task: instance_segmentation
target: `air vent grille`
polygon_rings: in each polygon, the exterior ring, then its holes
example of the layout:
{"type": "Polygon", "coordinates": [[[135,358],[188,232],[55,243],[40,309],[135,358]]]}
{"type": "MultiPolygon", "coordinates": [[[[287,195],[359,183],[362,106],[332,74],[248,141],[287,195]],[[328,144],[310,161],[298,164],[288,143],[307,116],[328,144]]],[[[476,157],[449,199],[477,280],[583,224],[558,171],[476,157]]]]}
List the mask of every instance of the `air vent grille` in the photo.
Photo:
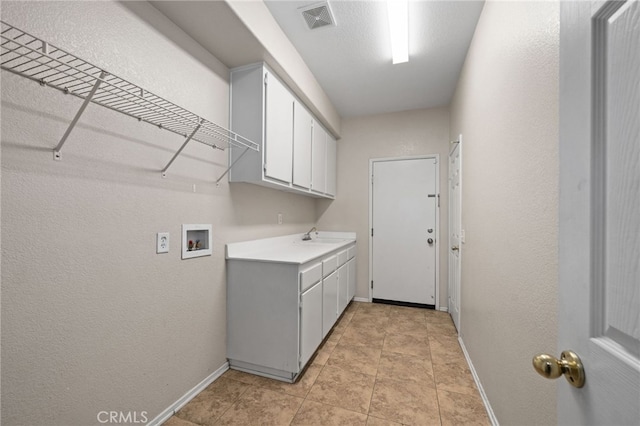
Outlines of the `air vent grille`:
{"type": "Polygon", "coordinates": [[[309,28],[310,29],[314,29],[327,26],[335,26],[335,21],[332,14],[330,9],[328,3],[317,3],[300,10],[309,28]]]}

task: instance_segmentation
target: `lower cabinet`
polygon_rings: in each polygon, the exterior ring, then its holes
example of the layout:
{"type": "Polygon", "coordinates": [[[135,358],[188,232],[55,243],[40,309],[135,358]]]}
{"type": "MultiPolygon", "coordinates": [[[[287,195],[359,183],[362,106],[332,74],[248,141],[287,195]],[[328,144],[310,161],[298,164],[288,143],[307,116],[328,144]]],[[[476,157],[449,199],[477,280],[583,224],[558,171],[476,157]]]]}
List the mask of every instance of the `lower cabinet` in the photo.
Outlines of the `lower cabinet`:
{"type": "Polygon", "coordinates": [[[323,338],[325,337],[334,325],[337,318],[338,307],[337,299],[338,301],[338,274],[336,270],[323,279],[323,311],[322,320],[323,338]]]}
{"type": "Polygon", "coordinates": [[[319,281],[301,295],[300,319],[300,347],[301,365],[305,365],[309,360],[322,341],[324,336],[323,331],[323,286],[322,281],[319,281]]]}
{"type": "Polygon", "coordinates": [[[348,269],[348,301],[352,300],[355,296],[356,290],[356,262],[355,257],[348,261],[346,265],[348,269]]]}
{"type": "Polygon", "coordinates": [[[338,316],[340,316],[347,306],[350,300],[349,295],[349,276],[348,265],[344,264],[338,268],[338,316]]]}

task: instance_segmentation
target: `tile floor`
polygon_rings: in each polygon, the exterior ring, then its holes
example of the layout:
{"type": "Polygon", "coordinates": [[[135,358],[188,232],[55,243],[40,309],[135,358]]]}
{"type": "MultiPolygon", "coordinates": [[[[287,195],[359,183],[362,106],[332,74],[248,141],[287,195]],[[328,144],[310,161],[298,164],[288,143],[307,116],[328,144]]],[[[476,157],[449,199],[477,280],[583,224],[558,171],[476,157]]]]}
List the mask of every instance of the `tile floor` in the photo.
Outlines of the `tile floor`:
{"type": "Polygon", "coordinates": [[[448,314],[431,310],[368,303],[352,302],[321,347],[297,384],[289,384],[233,370],[229,370],[193,399],[163,425],[168,426],[227,425],[486,425],[490,423],[456,336],[455,328],[448,314]]]}

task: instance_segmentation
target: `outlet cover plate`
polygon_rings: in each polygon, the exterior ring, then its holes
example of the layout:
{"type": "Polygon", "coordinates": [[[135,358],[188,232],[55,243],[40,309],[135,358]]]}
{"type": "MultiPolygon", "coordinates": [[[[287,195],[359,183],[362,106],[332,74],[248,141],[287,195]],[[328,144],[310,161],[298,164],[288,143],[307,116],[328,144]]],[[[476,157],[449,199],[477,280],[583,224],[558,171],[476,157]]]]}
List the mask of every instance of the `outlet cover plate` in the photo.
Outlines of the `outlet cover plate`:
{"type": "Polygon", "coordinates": [[[170,237],[168,232],[157,233],[157,252],[158,254],[163,253],[168,253],[169,249],[170,237]]]}

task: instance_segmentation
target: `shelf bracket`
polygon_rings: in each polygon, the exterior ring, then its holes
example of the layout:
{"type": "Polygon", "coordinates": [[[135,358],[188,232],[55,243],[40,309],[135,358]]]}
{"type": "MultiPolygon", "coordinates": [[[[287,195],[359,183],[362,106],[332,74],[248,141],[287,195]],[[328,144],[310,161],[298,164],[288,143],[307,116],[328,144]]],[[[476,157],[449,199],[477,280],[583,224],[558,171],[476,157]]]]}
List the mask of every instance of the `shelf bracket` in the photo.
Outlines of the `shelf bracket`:
{"type": "Polygon", "coordinates": [[[249,147],[245,147],[243,151],[230,165],[225,171],[216,181],[216,186],[219,186],[219,182],[226,176],[233,167],[246,153],[249,149],[249,147]]]}
{"type": "Polygon", "coordinates": [[[53,152],[54,156],[54,160],[60,160],[61,158],[60,150],[61,150],[68,137],[76,125],[81,116],[88,105],[91,101],[98,89],[103,80],[107,74],[105,71],[102,71],[100,75],[96,80],[93,87],[85,99],[83,103],[56,147],[54,148],[53,152]]]}
{"type": "Polygon", "coordinates": [[[183,144],[164,168],[161,173],[163,178],[166,177],[166,173],[168,169],[172,164],[176,158],[180,155],[183,150],[199,130],[202,124],[202,120],[200,120],[199,123],[192,132],[187,138],[183,144]]]}

